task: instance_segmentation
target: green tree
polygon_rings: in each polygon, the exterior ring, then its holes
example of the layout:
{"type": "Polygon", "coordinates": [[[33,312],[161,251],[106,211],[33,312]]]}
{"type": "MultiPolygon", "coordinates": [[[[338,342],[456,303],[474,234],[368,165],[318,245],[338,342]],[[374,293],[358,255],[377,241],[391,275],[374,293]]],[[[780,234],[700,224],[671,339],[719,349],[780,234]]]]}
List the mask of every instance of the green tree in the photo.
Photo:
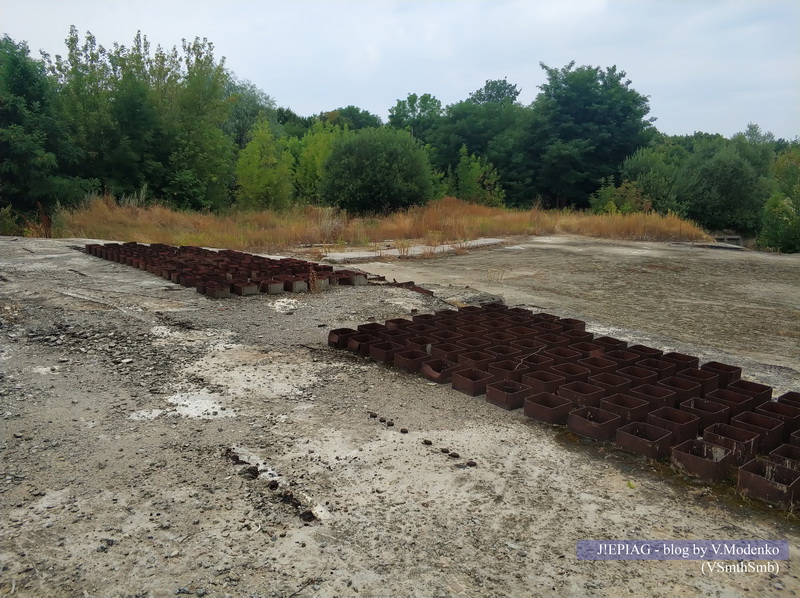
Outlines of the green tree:
{"type": "Polygon", "coordinates": [[[644,194],[636,183],[625,179],[618,187],[614,185],[613,177],[606,177],[601,181],[601,186],[590,198],[590,206],[593,212],[600,214],[607,213],[621,213],[646,212],[652,210],[652,203],[644,194]]]}
{"type": "Polygon", "coordinates": [[[591,193],[596,190],[602,178],[614,173],[623,160],[638,148],[645,145],[654,135],[653,118],[648,118],[649,108],[648,98],[633,89],[624,71],[620,71],[614,66],[604,69],[588,66],[575,67],[572,62],[562,69],[552,68],[540,63],[547,75],[547,82],[540,86],[540,92],[532,105],[533,117],[522,137],[518,150],[526,153],[531,166],[535,171],[534,183],[536,191],[549,205],[560,206],[570,205],[585,206],[591,193]]]}
{"type": "Polygon", "coordinates": [[[6,206],[7,218],[11,208],[21,212],[32,212],[40,203],[46,211],[57,202],[68,204],[78,200],[94,183],[67,175],[64,170],[78,159],[79,153],[57,115],[55,87],[47,75],[45,65],[40,61],[30,58],[26,43],[16,43],[6,35],[0,41],[0,207],[6,206]]]}
{"type": "Polygon", "coordinates": [[[692,188],[688,216],[713,230],[731,229],[747,234],[756,233],[760,227],[761,213],[769,193],[769,185],[756,169],[739,151],[736,145],[727,140],[717,141],[710,140],[697,146],[695,151],[689,159],[688,168],[696,174],[695,184],[692,188]]]}
{"type": "Polygon", "coordinates": [[[444,171],[449,167],[454,168],[460,159],[460,147],[466,144],[468,152],[495,161],[505,162],[504,157],[496,154],[489,156],[491,145],[494,140],[516,125],[523,108],[506,98],[505,100],[497,102],[487,101],[480,103],[469,100],[458,102],[447,107],[444,114],[436,123],[428,135],[428,142],[435,147],[434,158],[436,167],[444,171]]]}
{"type": "Polygon", "coordinates": [[[441,102],[430,94],[424,94],[420,96],[411,92],[404,101],[398,99],[395,106],[390,108],[388,123],[390,127],[410,132],[412,136],[428,143],[427,134],[437,123],[443,112],[441,102]]]}
{"type": "Polygon", "coordinates": [[[697,173],[688,167],[689,152],[682,146],[673,142],[671,138],[665,138],[659,142],[639,149],[623,161],[620,171],[621,178],[633,181],[652,202],[654,211],[665,214],[671,211],[684,217],[688,212],[693,190],[697,182],[697,173]]]}
{"type": "Polygon", "coordinates": [[[174,148],[168,160],[172,174],[165,189],[167,196],[179,207],[198,209],[220,208],[226,203],[229,189],[233,182],[234,166],[234,141],[224,133],[222,126],[228,119],[231,107],[226,98],[229,74],[224,67],[224,61],[215,61],[212,43],[197,38],[192,42],[183,41],[183,63],[185,68],[174,96],[174,104],[169,113],[168,131],[174,140],[174,148]]]}
{"type": "Polygon", "coordinates": [[[326,202],[354,213],[384,213],[427,202],[433,194],[432,173],[427,153],[407,131],[384,128],[359,130],[336,141],[326,166],[326,171],[321,188],[322,196],[326,202]]]}
{"type": "Polygon", "coordinates": [[[516,102],[520,92],[515,84],[511,84],[505,78],[501,80],[487,80],[484,86],[480,89],[470,94],[468,101],[478,104],[491,103],[516,102]]]}
{"type": "Polygon", "coordinates": [[[283,209],[291,203],[293,195],[293,171],[294,159],[286,144],[286,138],[276,139],[273,134],[268,121],[262,120],[256,124],[250,135],[252,139],[239,154],[236,166],[237,181],[239,186],[237,196],[238,204],[245,209],[283,209]]]}
{"type": "Polygon", "coordinates": [[[225,92],[226,100],[230,105],[230,112],[228,118],[222,123],[222,129],[234,142],[238,149],[243,149],[250,140],[247,136],[259,120],[267,119],[274,122],[276,118],[276,104],[274,100],[250,81],[237,79],[233,73],[229,73],[225,92]]]}
{"type": "Polygon", "coordinates": [[[336,141],[342,137],[351,134],[348,130],[322,121],[316,121],[300,140],[292,137],[289,147],[295,157],[294,178],[296,196],[298,200],[316,204],[323,203],[321,183],[325,175],[325,168],[336,141]]]}
{"type": "Polygon", "coordinates": [[[309,130],[315,121],[314,117],[301,117],[289,108],[285,107],[278,107],[276,111],[276,121],[280,128],[281,133],[290,137],[302,138],[305,133],[309,130]]]}
{"type": "Polygon", "coordinates": [[[342,108],[338,108],[334,111],[323,113],[321,116],[323,120],[332,125],[353,130],[368,128],[375,128],[383,126],[382,120],[376,115],[352,105],[342,108]]]}
{"type": "Polygon", "coordinates": [[[777,157],[772,167],[774,178],[774,190],[765,205],[762,217],[762,229],[759,235],[759,244],[763,247],[775,249],[788,253],[795,253],[800,252],[800,146],[787,146],[777,157]]]}
{"type": "Polygon", "coordinates": [[[498,207],[504,205],[505,192],[500,184],[498,175],[494,167],[484,159],[468,153],[466,145],[462,145],[460,152],[460,158],[451,180],[450,189],[451,193],[464,201],[498,207]]]}

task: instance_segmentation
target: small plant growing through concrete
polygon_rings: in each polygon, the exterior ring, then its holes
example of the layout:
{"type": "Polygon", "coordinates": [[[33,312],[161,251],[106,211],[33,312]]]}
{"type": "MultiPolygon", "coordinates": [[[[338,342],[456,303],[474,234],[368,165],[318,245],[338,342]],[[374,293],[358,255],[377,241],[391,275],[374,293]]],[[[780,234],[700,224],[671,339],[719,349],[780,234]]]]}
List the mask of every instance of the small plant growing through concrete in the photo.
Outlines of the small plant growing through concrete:
{"type": "Polygon", "coordinates": [[[309,291],[312,293],[319,293],[319,288],[318,281],[316,273],[312,265],[309,265],[309,291]]]}

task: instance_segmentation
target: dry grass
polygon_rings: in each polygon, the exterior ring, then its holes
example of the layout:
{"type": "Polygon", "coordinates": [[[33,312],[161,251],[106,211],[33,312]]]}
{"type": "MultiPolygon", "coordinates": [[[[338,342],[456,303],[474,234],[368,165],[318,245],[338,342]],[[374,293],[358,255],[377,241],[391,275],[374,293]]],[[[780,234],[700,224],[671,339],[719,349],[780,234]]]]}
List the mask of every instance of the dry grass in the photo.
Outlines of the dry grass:
{"type": "Polygon", "coordinates": [[[672,215],[664,216],[652,213],[599,215],[574,211],[516,210],[493,208],[463,202],[455,198],[446,198],[384,217],[356,218],[331,208],[306,206],[283,212],[233,212],[221,215],[178,211],[159,205],[146,206],[120,205],[111,197],[97,197],[88,201],[80,208],[61,212],[55,220],[53,235],[59,237],[78,237],[179,245],[195,245],[255,251],[264,251],[306,244],[322,244],[321,252],[353,245],[366,246],[390,239],[403,243],[410,239],[434,246],[490,236],[537,235],[564,233],[614,239],[660,241],[697,241],[710,239],[703,231],[692,223],[672,215]]]}

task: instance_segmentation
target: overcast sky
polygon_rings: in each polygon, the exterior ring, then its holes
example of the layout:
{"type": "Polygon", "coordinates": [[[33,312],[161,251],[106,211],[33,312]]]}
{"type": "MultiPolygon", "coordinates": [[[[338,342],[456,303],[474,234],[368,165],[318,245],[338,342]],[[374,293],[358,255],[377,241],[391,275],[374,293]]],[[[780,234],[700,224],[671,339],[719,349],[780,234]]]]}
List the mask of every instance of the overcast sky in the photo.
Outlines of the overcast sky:
{"type": "Polygon", "coordinates": [[[690,134],[698,130],[731,136],[753,122],[779,137],[796,138],[800,131],[800,0],[399,0],[129,0],[0,0],[0,30],[16,41],[27,41],[34,56],[42,49],[53,55],[63,53],[70,24],[93,33],[101,45],[129,44],[139,29],[154,46],[180,46],[182,38],[206,37],[236,76],[250,80],[283,105],[304,116],[353,104],[386,118],[390,107],[409,93],[432,93],[445,105],[465,99],[488,79],[507,79],[522,89],[521,102],[531,103],[545,77],[539,62],[559,68],[574,60],[577,65],[617,66],[626,72],[636,90],[650,97],[651,113],[659,130],[669,134],[690,134]]]}

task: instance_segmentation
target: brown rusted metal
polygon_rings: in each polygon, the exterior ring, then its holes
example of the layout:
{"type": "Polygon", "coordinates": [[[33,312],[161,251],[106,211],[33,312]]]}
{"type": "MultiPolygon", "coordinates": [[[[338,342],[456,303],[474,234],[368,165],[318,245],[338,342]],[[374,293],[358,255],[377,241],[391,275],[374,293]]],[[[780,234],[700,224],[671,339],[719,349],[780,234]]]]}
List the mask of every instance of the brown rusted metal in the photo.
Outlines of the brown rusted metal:
{"type": "Polygon", "coordinates": [[[404,346],[407,339],[412,336],[408,333],[399,329],[389,329],[378,332],[375,334],[384,340],[396,343],[404,346]]]}
{"type": "Polygon", "coordinates": [[[757,447],[760,437],[758,433],[740,428],[721,423],[717,423],[707,427],[703,433],[703,439],[710,443],[725,447],[731,450],[730,461],[731,465],[735,466],[739,466],[747,462],[756,457],[757,451],[757,447]]]}
{"type": "Polygon", "coordinates": [[[757,406],[767,401],[771,400],[773,388],[769,386],[754,382],[740,379],[728,385],[728,389],[742,394],[746,394],[753,397],[754,405],[757,406]]]}
{"type": "Polygon", "coordinates": [[[512,380],[502,380],[493,382],[486,385],[486,400],[491,403],[507,410],[512,410],[524,407],[526,397],[532,396],[532,389],[528,386],[512,380]]]}
{"type": "Polygon", "coordinates": [[[493,346],[490,346],[482,350],[487,353],[492,355],[497,359],[505,360],[512,359],[516,359],[522,356],[523,352],[521,349],[513,347],[509,345],[497,345],[493,346]]]}
{"type": "Polygon", "coordinates": [[[426,378],[440,384],[451,383],[452,373],[463,368],[455,362],[444,359],[434,358],[430,358],[422,362],[420,370],[421,374],[426,378]]]}
{"type": "Polygon", "coordinates": [[[568,398],[572,402],[574,407],[577,408],[588,406],[599,407],[601,399],[605,396],[605,391],[600,387],[585,382],[575,381],[560,386],[557,391],[558,395],[568,398]]]}
{"type": "Polygon", "coordinates": [[[555,364],[550,367],[550,371],[564,377],[567,383],[577,381],[586,382],[591,373],[589,369],[581,365],[570,363],[565,363],[561,364],[555,364]]]}
{"type": "Polygon", "coordinates": [[[328,344],[329,346],[342,349],[347,347],[347,341],[350,336],[357,334],[356,330],[348,328],[339,328],[329,331],[328,338],[328,344]]]}
{"type": "Polygon", "coordinates": [[[554,323],[563,327],[564,331],[572,330],[581,331],[585,331],[586,327],[585,321],[575,319],[571,318],[560,318],[556,320],[555,319],[554,323]]]}
{"type": "Polygon", "coordinates": [[[449,361],[458,362],[458,356],[462,353],[469,351],[470,350],[461,345],[450,343],[439,343],[431,345],[430,353],[433,358],[444,359],[449,361]]]}
{"type": "Polygon", "coordinates": [[[511,381],[521,382],[523,376],[531,372],[530,368],[522,362],[510,359],[490,363],[487,371],[498,379],[513,380],[511,381]]]}
{"type": "Polygon", "coordinates": [[[491,342],[487,339],[475,336],[477,337],[466,337],[456,340],[454,343],[461,346],[468,350],[479,350],[485,347],[491,346],[491,342]]]}
{"type": "Polygon", "coordinates": [[[474,324],[468,324],[465,326],[459,326],[456,330],[459,334],[465,338],[475,338],[473,337],[485,338],[487,334],[489,334],[490,330],[481,326],[477,326],[474,324]]]}
{"type": "Polygon", "coordinates": [[[373,322],[359,325],[357,327],[358,332],[370,334],[377,336],[377,333],[382,332],[388,330],[386,326],[383,324],[373,322]]]}
{"type": "Polygon", "coordinates": [[[482,351],[469,351],[458,354],[458,363],[465,367],[485,371],[487,371],[489,364],[497,360],[493,355],[481,352],[482,351]]]}
{"type": "Polygon", "coordinates": [[[597,407],[586,406],[572,411],[568,414],[567,424],[568,428],[575,434],[593,439],[599,441],[609,441],[615,437],[617,430],[622,423],[620,416],[601,409],[597,407]]]}
{"type": "Polygon", "coordinates": [[[749,412],[742,412],[731,418],[730,425],[748,430],[754,431],[760,435],[757,451],[762,454],[766,454],[782,443],[784,423],[779,419],[765,415],[761,413],[749,412]]]}
{"type": "Polygon", "coordinates": [[[788,391],[780,396],[777,400],[778,403],[790,405],[796,407],[800,407],[800,392],[792,391],[788,391]]]}
{"type": "Polygon", "coordinates": [[[592,342],[603,347],[605,351],[623,350],[627,348],[627,342],[613,337],[605,336],[601,336],[599,337],[595,337],[592,342]]]}
{"type": "Polygon", "coordinates": [[[607,372],[603,372],[589,377],[588,382],[604,389],[606,395],[629,392],[631,388],[631,381],[624,377],[607,372]]]}
{"type": "Polygon", "coordinates": [[[593,333],[583,330],[567,329],[560,334],[570,340],[570,346],[576,343],[589,342],[593,339],[594,335],[593,333]]]}
{"type": "Polygon", "coordinates": [[[645,357],[638,353],[625,350],[611,350],[604,353],[603,358],[609,360],[615,361],[618,365],[618,368],[622,368],[632,366],[645,357]]]}
{"type": "Polygon", "coordinates": [[[771,401],[767,401],[756,407],[755,412],[779,419],[784,422],[784,440],[788,442],[789,438],[796,430],[800,429],[800,408],[789,405],[771,401]]]}
{"type": "MultiPolygon", "coordinates": [[[[492,345],[510,345],[511,341],[518,340],[515,335],[497,331],[486,335],[485,338],[491,341],[492,345]]],[[[495,325],[494,327],[495,331],[497,328],[495,325]]]]}
{"type": "Polygon", "coordinates": [[[605,350],[604,348],[591,342],[583,341],[568,345],[569,348],[579,351],[582,355],[582,358],[598,357],[602,357],[605,350]]]}
{"type": "Polygon", "coordinates": [[[618,368],[618,364],[611,360],[606,359],[602,357],[586,357],[578,360],[577,364],[588,369],[591,375],[598,375],[598,374],[615,372],[618,368]]]}
{"type": "Polygon", "coordinates": [[[395,354],[398,352],[403,350],[403,345],[390,341],[384,341],[386,340],[375,343],[371,343],[369,347],[369,355],[371,359],[385,363],[393,363],[395,354]]]}
{"type": "Polygon", "coordinates": [[[437,329],[430,332],[430,336],[437,339],[437,342],[444,343],[453,343],[459,340],[463,340],[463,336],[453,330],[443,330],[437,329]]]}
{"type": "Polygon", "coordinates": [[[789,444],[783,444],[771,451],[768,457],[769,460],[783,466],[796,471],[800,471],[800,447],[789,444]]]}
{"type": "Polygon", "coordinates": [[[686,369],[695,369],[699,368],[699,359],[698,357],[676,352],[668,352],[663,355],[661,359],[675,363],[677,367],[676,373],[686,369]]]}
{"type": "Polygon", "coordinates": [[[719,423],[727,424],[730,420],[730,410],[728,406],[724,404],[701,398],[693,398],[679,404],[679,409],[695,415],[700,418],[699,430],[702,433],[705,428],[714,424],[719,423]]]}
{"type": "Polygon", "coordinates": [[[532,328],[538,331],[539,335],[547,334],[559,336],[564,331],[563,327],[553,322],[537,321],[531,324],[532,328]]]}
{"type": "Polygon", "coordinates": [[[640,353],[644,359],[660,359],[663,354],[662,350],[652,347],[640,344],[636,344],[628,346],[627,350],[632,352],[640,353]]]}
{"type": "Polygon", "coordinates": [[[576,363],[581,356],[581,353],[568,347],[555,347],[543,351],[542,355],[553,360],[554,364],[567,363],[576,363]]]}
{"type": "Polygon", "coordinates": [[[700,369],[689,368],[676,373],[677,377],[686,379],[701,384],[701,396],[704,396],[718,388],[719,380],[719,375],[709,371],[700,369]]]}
{"type": "Polygon", "coordinates": [[[566,398],[547,392],[535,394],[527,398],[524,405],[524,411],[525,415],[536,420],[551,424],[563,424],[566,420],[569,413],[573,408],[572,402],[566,398]]]}
{"type": "Polygon", "coordinates": [[[494,377],[487,372],[478,369],[470,368],[466,368],[453,371],[451,382],[452,388],[470,396],[477,396],[485,394],[487,384],[494,381],[494,377]]]}
{"type": "Polygon", "coordinates": [[[740,413],[753,410],[755,405],[751,396],[735,392],[731,390],[723,389],[717,389],[707,394],[706,398],[713,401],[727,405],[730,410],[730,418],[740,413]]]}
{"type": "Polygon", "coordinates": [[[759,459],[754,459],[739,468],[736,490],[741,495],[748,498],[754,498],[780,507],[784,509],[791,509],[800,497],[800,472],[782,466],[776,463],[759,459]]]}
{"type": "Polygon", "coordinates": [[[403,329],[407,327],[412,325],[413,321],[403,318],[395,318],[384,321],[384,323],[388,330],[403,329]]]}
{"type": "Polygon", "coordinates": [[[679,444],[687,440],[694,439],[698,436],[699,418],[695,415],[669,407],[662,407],[649,413],[647,417],[647,422],[662,428],[670,430],[673,434],[672,441],[675,445],[679,444]]]}
{"type": "MultiPolygon", "coordinates": [[[[526,326],[514,326],[506,328],[506,332],[515,336],[517,340],[530,339],[534,339],[540,335],[540,331],[530,327],[526,326]]],[[[543,342],[542,345],[546,345],[543,342]]]]}
{"type": "Polygon", "coordinates": [[[430,335],[438,330],[434,322],[425,320],[412,320],[412,324],[404,327],[402,329],[412,335],[430,335]]]}
{"type": "Polygon", "coordinates": [[[566,347],[569,345],[570,339],[566,337],[557,334],[549,333],[545,333],[539,335],[536,339],[546,344],[548,348],[562,347],[566,347]]]}
{"type": "Polygon", "coordinates": [[[730,383],[740,379],[742,370],[740,367],[721,363],[716,361],[712,361],[703,364],[700,369],[719,375],[718,389],[727,389],[730,383]]]}
{"type": "Polygon", "coordinates": [[[358,353],[362,355],[369,355],[369,347],[372,343],[381,342],[380,338],[372,334],[364,333],[358,333],[350,336],[347,339],[347,350],[358,353]]]}
{"type": "Polygon", "coordinates": [[[560,318],[556,315],[545,312],[540,312],[536,313],[528,312],[533,320],[537,322],[555,322],[560,318]]]}
{"type": "Polygon", "coordinates": [[[673,435],[672,431],[642,422],[631,422],[618,428],[616,433],[615,444],[619,448],[639,454],[651,459],[663,459],[670,455],[671,440],[673,435]]]}
{"type": "Polygon", "coordinates": [[[539,370],[530,372],[522,376],[521,382],[532,388],[533,394],[546,393],[556,393],[561,385],[566,384],[566,380],[563,376],[547,370],[539,370]]]}
{"type": "Polygon", "coordinates": [[[555,364],[554,360],[550,357],[545,356],[543,353],[534,353],[522,356],[521,361],[526,365],[530,367],[532,371],[550,370],[548,369],[555,364]]]}
{"type": "Polygon", "coordinates": [[[394,365],[407,370],[413,373],[419,373],[423,361],[430,358],[427,352],[422,351],[415,349],[407,349],[396,352],[394,356],[394,365]]]}
{"type": "Polygon", "coordinates": [[[650,369],[658,374],[659,380],[674,376],[677,371],[677,364],[673,362],[657,359],[648,358],[637,362],[637,367],[640,367],[650,369]]]}
{"type": "Polygon", "coordinates": [[[675,468],[688,474],[699,478],[707,482],[714,483],[722,481],[726,477],[731,453],[730,449],[707,442],[703,440],[690,439],[672,448],[672,463],[675,468]]]}
{"type": "Polygon", "coordinates": [[[635,366],[628,367],[617,370],[616,375],[628,378],[631,382],[631,387],[634,388],[646,384],[655,384],[658,380],[658,374],[652,370],[635,366]]]}
{"type": "Polygon", "coordinates": [[[666,388],[675,392],[676,396],[675,402],[678,405],[692,398],[700,398],[701,392],[701,385],[690,380],[675,376],[659,380],[658,385],[666,388]]]}
{"type": "Polygon", "coordinates": [[[650,408],[648,401],[625,394],[619,393],[616,393],[603,397],[600,401],[599,407],[620,416],[625,424],[632,422],[645,422],[650,408]]]}
{"type": "Polygon", "coordinates": [[[405,346],[410,349],[413,349],[425,352],[428,355],[430,355],[432,345],[436,344],[437,340],[433,337],[423,336],[416,336],[405,339],[405,346]]]}

